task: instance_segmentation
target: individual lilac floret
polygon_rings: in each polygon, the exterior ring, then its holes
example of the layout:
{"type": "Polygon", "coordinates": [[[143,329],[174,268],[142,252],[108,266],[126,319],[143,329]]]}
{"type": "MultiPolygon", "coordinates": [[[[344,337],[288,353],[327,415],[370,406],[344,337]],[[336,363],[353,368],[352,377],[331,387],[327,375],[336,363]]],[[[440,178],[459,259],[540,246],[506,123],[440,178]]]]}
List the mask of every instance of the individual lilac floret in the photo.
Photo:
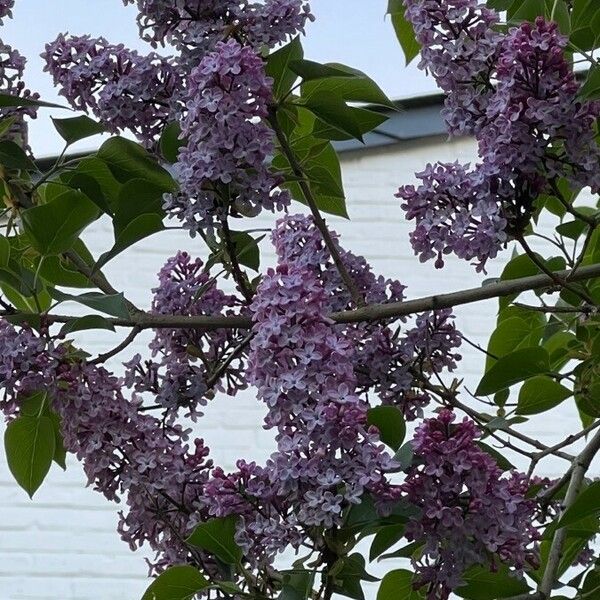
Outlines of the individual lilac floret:
{"type": "Polygon", "coordinates": [[[443,115],[452,134],[475,134],[485,122],[486,107],[493,93],[493,87],[490,83],[490,73],[493,71],[502,35],[494,31],[492,27],[499,23],[499,15],[478,0],[404,0],[407,19],[412,23],[418,42],[422,45],[420,68],[430,72],[439,86],[447,95],[443,115]]]}
{"type": "Polygon", "coordinates": [[[234,40],[217,43],[215,52],[206,55],[201,62],[189,75],[187,94],[184,100],[187,112],[181,123],[182,135],[188,142],[180,151],[174,173],[182,191],[167,198],[166,207],[171,214],[182,220],[191,233],[214,225],[215,220],[222,219],[230,213],[254,216],[263,209],[272,210],[281,208],[289,203],[289,195],[276,189],[280,180],[271,173],[266,161],[274,149],[272,129],[259,120],[267,116],[267,105],[271,98],[271,80],[265,76],[263,61],[251,48],[241,46],[234,40]]]}
{"type": "MultiPolygon", "coordinates": [[[[126,364],[125,384],[140,393],[148,392],[152,394],[153,400],[164,408],[167,422],[172,423],[183,408],[187,417],[195,419],[202,414],[199,410],[217,390],[232,395],[245,388],[244,367],[245,353],[236,350],[243,336],[236,329],[219,329],[211,331],[178,328],[174,329],[162,328],[157,330],[150,346],[154,358],[143,362],[139,354],[126,364]],[[217,375],[216,371],[224,361],[228,361],[228,367],[217,375]],[[233,351],[234,355],[230,361],[229,356],[233,351]]],[[[238,304],[236,297],[222,293],[200,259],[193,260],[186,252],[178,252],[176,256],[169,259],[159,273],[159,285],[154,290],[152,313],[157,314],[195,316],[208,315],[231,315],[238,304]]]]}
{"type": "Polygon", "coordinates": [[[146,146],[156,142],[169,118],[174,114],[176,96],[182,85],[182,79],[171,61],[152,53],[145,56],[119,45],[111,45],[103,38],[93,38],[89,36],[65,36],[60,34],[55,41],[47,45],[42,57],[46,63],[45,70],[50,73],[56,86],[60,87],[60,92],[74,108],[92,112],[109,131],[116,132],[129,128],[146,146]]]}
{"type": "Polygon", "coordinates": [[[465,418],[461,423],[453,424],[456,415],[445,408],[437,417],[425,420],[416,430],[412,445],[419,464],[411,468],[402,487],[408,500],[422,510],[420,518],[410,521],[406,528],[406,538],[424,544],[419,558],[413,560],[421,585],[427,585],[428,600],[446,600],[452,591],[462,584],[462,574],[472,565],[485,565],[494,571],[490,556],[496,556],[508,566],[520,571],[529,566],[537,566],[537,542],[539,535],[534,523],[535,501],[526,498],[528,484],[526,476],[516,472],[506,476],[489,455],[480,449],[476,442],[481,434],[473,422],[465,418]]]}
{"type": "Polygon", "coordinates": [[[368,404],[356,395],[353,368],[353,344],[326,319],[327,293],[310,268],[283,264],[267,273],[259,287],[252,308],[255,325],[249,360],[248,380],[257,387],[259,397],[267,406],[266,428],[276,428],[277,450],[262,469],[253,468],[249,476],[242,472],[225,477],[220,473],[218,483],[210,483],[216,497],[208,500],[210,511],[217,515],[239,514],[243,517],[238,530],[238,540],[249,557],[271,561],[275,552],[283,550],[290,542],[295,548],[302,537],[297,532],[316,527],[330,528],[341,523],[344,509],[359,502],[366,491],[393,497],[394,492],[385,476],[395,465],[379,441],[377,431],[367,425],[368,404]],[[238,481],[245,478],[246,488],[234,494],[238,481]]]}
{"type": "MultiPolygon", "coordinates": [[[[487,260],[495,257],[508,240],[506,211],[503,207],[500,182],[495,181],[495,188],[478,169],[469,172],[468,166],[455,163],[428,165],[425,170],[416,176],[421,182],[419,186],[408,185],[400,188],[397,196],[404,200],[402,206],[408,219],[416,221],[416,228],[410,235],[411,245],[422,262],[434,258],[436,267],[443,268],[445,255],[452,253],[463,259],[475,261],[477,271],[484,271],[487,260]]],[[[510,198],[511,189],[503,193],[510,198]]]]}
{"type": "Polygon", "coordinates": [[[0,0],[0,25],[4,24],[3,23],[3,19],[8,18],[12,18],[12,9],[14,6],[14,0],[0,0]]]}

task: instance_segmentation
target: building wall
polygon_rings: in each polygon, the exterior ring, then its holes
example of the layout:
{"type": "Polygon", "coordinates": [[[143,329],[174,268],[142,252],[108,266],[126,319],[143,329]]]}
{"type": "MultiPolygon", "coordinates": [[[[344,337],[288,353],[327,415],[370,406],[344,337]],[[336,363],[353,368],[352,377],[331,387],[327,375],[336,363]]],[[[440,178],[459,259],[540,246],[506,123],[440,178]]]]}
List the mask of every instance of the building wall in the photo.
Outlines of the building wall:
{"type": "MultiPolygon", "coordinates": [[[[0,600],[137,600],[147,585],[143,553],[131,553],[115,531],[117,506],[108,503],[97,493],[86,487],[81,468],[75,460],[70,460],[66,473],[55,467],[33,501],[16,485],[1,458],[0,463],[0,600]]],[[[450,259],[444,271],[436,271],[431,263],[420,264],[414,257],[407,239],[412,226],[405,221],[394,194],[399,184],[411,182],[415,173],[429,161],[474,160],[475,145],[465,138],[448,142],[442,138],[429,138],[381,149],[349,152],[342,156],[345,183],[351,220],[329,219],[331,226],[341,233],[343,245],[368,258],[376,272],[398,278],[408,286],[407,294],[411,298],[480,285],[484,278],[463,262],[450,259]]],[[[249,392],[238,397],[214,400],[199,424],[199,432],[208,442],[216,462],[231,467],[238,456],[263,461],[272,449],[272,435],[261,428],[264,409],[249,392]]],[[[166,258],[180,248],[203,253],[202,243],[176,231],[146,241],[112,263],[107,270],[110,280],[138,305],[148,306],[148,290],[155,285],[156,273],[166,258]]],[[[484,345],[494,326],[496,305],[493,300],[456,310],[458,326],[473,342],[484,345]]],[[[575,413],[560,408],[536,423],[536,435],[546,443],[577,424],[575,413]]],[[[464,359],[457,374],[473,390],[483,369],[482,353],[465,344],[463,352],[464,359]]],[[[116,345],[120,337],[109,332],[98,331],[80,338],[89,352],[100,352],[116,345]]],[[[108,223],[98,223],[88,236],[88,244],[97,253],[107,248],[111,240],[108,223]]],[[[134,347],[121,357],[124,361],[135,351],[143,351],[143,342],[149,338],[140,336],[134,347]]],[[[508,253],[490,267],[488,277],[497,276],[508,253]]],[[[251,226],[268,226],[272,218],[260,217],[251,226]]],[[[559,466],[549,460],[544,467],[548,474],[554,473],[559,466]]],[[[265,262],[273,261],[270,251],[265,262]]],[[[266,239],[262,247],[269,250],[266,239]]]]}

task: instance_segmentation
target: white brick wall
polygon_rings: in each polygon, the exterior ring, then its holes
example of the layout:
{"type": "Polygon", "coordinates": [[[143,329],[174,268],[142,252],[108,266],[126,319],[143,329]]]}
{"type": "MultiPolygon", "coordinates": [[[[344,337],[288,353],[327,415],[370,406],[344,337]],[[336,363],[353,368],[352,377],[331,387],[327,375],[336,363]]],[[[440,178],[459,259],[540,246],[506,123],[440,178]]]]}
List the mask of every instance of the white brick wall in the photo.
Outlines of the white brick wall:
{"type": "MultiPolygon", "coordinates": [[[[109,504],[98,494],[85,487],[84,477],[76,461],[70,460],[65,474],[55,467],[33,501],[14,484],[2,458],[0,462],[0,600],[137,600],[147,585],[145,564],[141,553],[132,554],[115,532],[117,506],[109,504]]],[[[420,170],[430,160],[474,160],[474,144],[469,140],[446,141],[432,138],[383,149],[344,154],[342,160],[351,221],[329,219],[332,226],[341,233],[344,246],[368,258],[376,272],[396,277],[408,286],[409,298],[480,285],[483,278],[464,262],[450,259],[444,271],[436,271],[431,263],[421,264],[414,258],[408,242],[411,226],[405,221],[394,194],[399,184],[412,181],[414,172],[420,170]]],[[[264,461],[271,450],[271,434],[261,429],[262,408],[249,392],[234,399],[216,399],[208,408],[199,426],[200,433],[208,442],[216,461],[231,467],[238,456],[264,461]]],[[[124,291],[135,302],[143,306],[148,304],[148,291],[155,283],[155,275],[166,258],[179,248],[203,253],[202,245],[179,231],[146,240],[108,266],[107,273],[116,288],[124,291]]],[[[488,301],[457,310],[459,328],[476,343],[485,344],[495,322],[496,302],[488,301]]],[[[535,433],[546,443],[577,425],[577,416],[570,409],[559,409],[537,421],[535,433]]],[[[466,344],[463,349],[464,358],[458,374],[472,390],[481,374],[482,355],[466,344]]],[[[97,353],[114,346],[120,338],[108,331],[79,336],[87,349],[97,353]]],[[[111,240],[107,223],[99,223],[87,239],[94,252],[106,249],[111,240]]],[[[503,262],[502,258],[490,265],[489,277],[498,275],[503,262]]],[[[550,475],[562,466],[550,460],[544,466],[550,475]]],[[[252,226],[267,226],[271,219],[263,217],[252,226]]],[[[143,351],[144,336],[139,336],[135,350],[143,351]]]]}

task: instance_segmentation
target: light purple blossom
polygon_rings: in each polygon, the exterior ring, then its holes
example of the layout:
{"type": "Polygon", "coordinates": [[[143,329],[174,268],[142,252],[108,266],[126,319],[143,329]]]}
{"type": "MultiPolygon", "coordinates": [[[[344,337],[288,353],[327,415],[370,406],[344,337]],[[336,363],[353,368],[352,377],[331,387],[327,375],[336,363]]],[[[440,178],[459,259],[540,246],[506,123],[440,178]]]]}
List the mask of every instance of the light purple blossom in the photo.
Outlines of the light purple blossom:
{"type": "Polygon", "coordinates": [[[423,544],[419,557],[413,560],[421,585],[427,585],[428,600],[446,600],[452,590],[461,585],[463,573],[472,565],[485,565],[493,569],[490,556],[495,556],[519,572],[528,566],[537,567],[536,543],[540,536],[534,522],[536,502],[526,497],[528,482],[524,475],[515,472],[505,477],[492,458],[477,445],[476,441],[481,435],[474,423],[466,418],[460,423],[454,424],[455,414],[445,408],[437,417],[425,420],[417,429],[412,444],[418,463],[410,470],[402,487],[408,500],[421,509],[421,516],[408,523],[406,530],[407,538],[423,544]]]}
{"type": "MultiPolygon", "coordinates": [[[[152,359],[143,361],[139,354],[126,364],[125,384],[139,393],[150,393],[155,401],[165,409],[164,416],[169,423],[173,423],[181,410],[194,420],[202,414],[199,409],[218,391],[233,395],[247,386],[244,375],[245,353],[235,351],[243,338],[242,333],[234,329],[219,329],[212,331],[178,328],[174,329],[162,328],[156,330],[154,338],[150,344],[152,359]],[[229,361],[228,367],[219,376],[215,376],[222,362],[229,361]],[[230,361],[229,354],[237,352],[230,361]]],[[[198,316],[234,315],[239,304],[234,296],[223,293],[200,259],[193,260],[186,252],[179,252],[169,259],[159,273],[159,285],[154,290],[152,309],[153,314],[198,316]]]]}
{"type": "Polygon", "coordinates": [[[165,425],[160,420],[139,411],[141,401],[137,396],[127,399],[122,393],[123,382],[103,368],[84,364],[67,343],[48,342],[27,328],[18,329],[2,320],[0,324],[0,387],[3,397],[0,407],[9,420],[18,415],[21,399],[40,390],[46,391],[52,408],[59,415],[65,448],[81,461],[90,485],[111,501],[125,500],[127,507],[121,511],[118,528],[122,537],[133,549],[148,543],[157,556],[151,567],[156,570],[188,560],[188,548],[181,541],[205,514],[202,502],[202,489],[213,463],[207,459],[208,450],[199,439],[191,452],[187,443],[188,432],[178,425],[165,425]]]}
{"type": "Polygon", "coordinates": [[[187,92],[184,101],[187,111],[181,123],[182,135],[188,143],[180,150],[174,173],[180,184],[181,191],[168,197],[165,205],[169,213],[183,221],[192,234],[213,224],[230,213],[254,216],[264,209],[273,210],[289,204],[289,195],[277,189],[280,179],[271,173],[266,162],[274,147],[272,130],[259,119],[267,116],[267,105],[271,98],[271,80],[265,75],[263,62],[251,48],[241,46],[234,40],[217,44],[214,52],[207,54],[189,76],[187,92]]]}
{"type": "Polygon", "coordinates": [[[272,47],[303,31],[306,21],[313,18],[308,5],[304,0],[266,0],[262,2],[247,0],[123,0],[124,4],[136,4],[139,12],[138,21],[141,37],[155,45],[173,44],[180,54],[182,63],[194,65],[202,58],[205,53],[213,50],[218,42],[224,40],[232,33],[245,45],[251,46],[257,50],[262,46],[272,47]]]}
{"type": "Polygon", "coordinates": [[[116,132],[129,129],[147,146],[155,142],[169,119],[174,116],[177,96],[182,85],[182,79],[172,60],[163,58],[154,53],[144,56],[123,46],[110,44],[103,38],[93,38],[89,36],[65,36],[60,34],[53,43],[46,44],[46,49],[42,56],[46,63],[45,68],[53,78],[54,84],[60,88],[60,92],[74,108],[92,112],[109,131],[116,132]]]}

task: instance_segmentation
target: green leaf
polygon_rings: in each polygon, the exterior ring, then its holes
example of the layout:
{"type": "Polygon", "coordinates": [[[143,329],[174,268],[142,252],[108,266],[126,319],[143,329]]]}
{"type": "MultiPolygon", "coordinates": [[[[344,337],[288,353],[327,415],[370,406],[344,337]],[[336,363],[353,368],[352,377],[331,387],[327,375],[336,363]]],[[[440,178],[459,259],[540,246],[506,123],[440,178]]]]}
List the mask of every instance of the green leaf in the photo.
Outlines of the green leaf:
{"type": "Polygon", "coordinates": [[[10,140],[0,141],[0,164],[7,168],[32,172],[37,172],[38,169],[34,162],[30,159],[22,148],[14,142],[10,140]]]}
{"type": "Polygon", "coordinates": [[[356,74],[336,68],[330,65],[323,64],[313,61],[303,59],[305,60],[292,60],[289,64],[289,68],[297,75],[301,77],[304,81],[308,81],[333,77],[356,77],[356,74]]]}
{"type": "Polygon", "coordinates": [[[95,329],[102,329],[112,331],[116,330],[110,321],[100,315],[88,315],[81,317],[72,319],[63,325],[60,331],[60,335],[66,336],[66,335],[80,331],[95,329]]]}
{"type": "Polygon", "coordinates": [[[401,569],[388,572],[384,577],[380,585],[377,595],[377,600],[420,600],[425,597],[419,592],[413,589],[413,582],[414,574],[407,570],[401,569]]]}
{"type": "Polygon", "coordinates": [[[59,254],[68,250],[73,246],[85,228],[98,217],[99,212],[97,207],[87,196],[74,190],[67,190],[51,202],[27,209],[22,214],[23,225],[26,232],[30,237],[33,245],[43,255],[59,254]]]}
{"type": "Polygon", "coordinates": [[[106,163],[114,176],[119,182],[124,183],[132,179],[143,179],[160,188],[165,192],[170,192],[176,190],[176,185],[170,174],[140,145],[121,137],[113,137],[102,144],[96,156],[106,163]]]}
{"type": "Polygon", "coordinates": [[[534,346],[541,340],[546,322],[543,316],[539,312],[536,319],[525,319],[518,316],[508,318],[501,321],[498,326],[491,335],[487,350],[489,354],[486,359],[486,370],[488,370],[501,358],[520,348],[534,346]]]}
{"type": "Polygon", "coordinates": [[[284,571],[281,573],[283,577],[283,585],[278,600],[305,600],[311,597],[312,590],[314,582],[314,572],[302,570],[303,571],[294,571],[288,572],[284,571]]]}
{"type": "MultiPolygon", "coordinates": [[[[339,158],[333,146],[320,140],[307,138],[301,142],[292,141],[292,149],[303,161],[303,168],[318,208],[324,212],[348,218],[345,202],[339,158]]],[[[293,178],[285,182],[284,187],[290,190],[292,197],[297,201],[308,204],[297,178],[293,178]]],[[[289,175],[293,175],[291,167],[286,157],[278,153],[272,160],[273,167],[289,175]]]]}
{"type": "Polygon", "coordinates": [[[546,375],[539,375],[527,380],[520,389],[517,409],[516,413],[522,415],[529,415],[541,413],[557,406],[567,398],[571,396],[572,392],[546,375]]]}
{"type": "Polygon", "coordinates": [[[113,258],[132,245],[149,236],[164,230],[163,218],[156,214],[142,214],[127,224],[119,233],[112,248],[100,256],[96,265],[96,269],[100,269],[113,258]]]}
{"type": "Polygon", "coordinates": [[[164,202],[163,198],[164,192],[160,187],[153,184],[142,179],[132,179],[124,184],[120,190],[114,210],[113,222],[116,240],[138,216],[149,214],[158,215],[162,223],[165,213],[163,207],[164,202]]]}
{"type": "Polygon", "coordinates": [[[414,459],[414,454],[412,444],[410,440],[401,446],[397,451],[393,457],[395,462],[398,463],[400,471],[404,471],[409,468],[412,464],[414,459]]]}
{"type": "Polygon", "coordinates": [[[258,246],[258,242],[252,236],[245,232],[241,232],[231,231],[231,236],[239,263],[252,269],[258,271],[260,264],[260,250],[258,246]]]}
{"type": "Polygon", "coordinates": [[[388,12],[391,16],[392,23],[398,40],[404,53],[407,65],[420,53],[420,46],[416,39],[412,24],[405,18],[405,9],[403,0],[389,0],[388,12]]]}
{"type": "Polygon", "coordinates": [[[2,137],[7,133],[8,133],[13,125],[16,121],[16,117],[9,117],[1,120],[0,121],[0,137],[2,137]]]}
{"type": "Polygon", "coordinates": [[[374,560],[402,539],[404,535],[405,526],[402,524],[395,524],[382,527],[376,534],[370,548],[369,557],[370,562],[374,560]]]}
{"type": "Polygon", "coordinates": [[[580,493],[575,501],[565,512],[562,516],[559,522],[559,527],[564,527],[577,522],[589,516],[600,514],[600,480],[592,483],[580,493]]]}
{"type": "Polygon", "coordinates": [[[291,61],[302,60],[304,53],[299,35],[289,43],[273,53],[269,55],[266,61],[266,74],[274,80],[273,89],[273,95],[276,100],[282,100],[285,95],[289,92],[297,79],[297,74],[290,69],[290,65],[291,61]]]}
{"type": "Polygon", "coordinates": [[[117,180],[106,163],[95,156],[84,159],[79,163],[74,171],[61,175],[62,180],[79,189],[86,194],[104,210],[107,214],[111,214],[119,196],[121,185],[117,180]],[[96,188],[90,189],[89,179],[91,179],[97,184],[96,188]],[[98,188],[101,195],[101,200],[97,195],[98,188]]]}
{"type": "Polygon", "coordinates": [[[527,593],[530,589],[526,582],[522,579],[519,579],[517,575],[511,575],[506,567],[498,566],[496,572],[491,572],[488,567],[481,567],[477,566],[470,569],[463,575],[464,585],[455,590],[456,595],[469,600],[496,600],[527,593]]]}
{"type": "Polygon", "coordinates": [[[579,91],[579,96],[584,99],[589,100],[594,100],[600,97],[600,67],[594,64],[591,67],[587,75],[585,82],[579,91]]]}
{"type": "Polygon", "coordinates": [[[148,588],[144,594],[142,600],[191,600],[200,592],[209,586],[209,582],[204,577],[196,568],[188,565],[180,565],[171,567],[159,575],[148,588]]]}
{"type": "Polygon", "coordinates": [[[334,568],[337,567],[337,571],[335,575],[333,590],[337,593],[351,598],[355,600],[364,600],[364,595],[361,583],[362,580],[371,581],[377,581],[377,578],[370,575],[365,571],[365,559],[359,554],[355,553],[346,557],[340,558],[334,568]]]}
{"type": "Polygon", "coordinates": [[[86,138],[99,134],[104,133],[106,130],[104,126],[87,116],[83,115],[77,117],[62,119],[51,118],[58,133],[65,141],[69,145],[86,138]]]}
{"type": "Polygon", "coordinates": [[[476,443],[482,450],[490,455],[496,462],[496,463],[502,470],[507,471],[513,470],[515,467],[504,455],[494,448],[480,441],[476,441],[476,443]]]}
{"type": "Polygon", "coordinates": [[[337,63],[325,65],[346,72],[346,77],[333,77],[305,82],[302,86],[302,101],[306,102],[315,95],[321,93],[331,93],[347,101],[361,102],[383,106],[388,108],[395,109],[395,105],[385,94],[378,85],[363,72],[337,63]]]}
{"type": "Polygon", "coordinates": [[[243,555],[241,548],[237,545],[234,538],[236,529],[236,518],[233,516],[222,518],[216,518],[200,524],[196,528],[186,541],[191,544],[207,551],[211,553],[226,564],[237,564],[241,559],[243,555]]]}
{"type": "Polygon", "coordinates": [[[534,22],[537,17],[545,17],[546,13],[546,9],[545,0],[515,0],[508,10],[508,19],[511,23],[520,24],[525,21],[534,22]]]}
{"type": "Polygon", "coordinates": [[[394,450],[398,450],[404,441],[406,430],[405,421],[401,411],[396,406],[378,406],[368,410],[367,415],[367,424],[376,426],[379,431],[380,439],[394,450]]]}
{"type": "Polygon", "coordinates": [[[576,47],[585,50],[590,50],[594,49],[598,41],[600,25],[600,7],[597,0],[574,0],[571,18],[572,28],[570,40],[576,47]]]}
{"type": "Polygon", "coordinates": [[[6,237],[0,235],[0,267],[8,267],[10,256],[11,251],[11,247],[10,243],[6,237]]]}
{"type": "Polygon", "coordinates": [[[178,122],[172,122],[165,127],[161,135],[159,145],[162,156],[170,163],[172,164],[176,162],[178,158],[179,149],[186,145],[186,141],[181,138],[181,129],[178,122]]]}
{"type": "Polygon", "coordinates": [[[44,416],[39,417],[24,415],[10,422],[7,427],[4,440],[8,466],[16,481],[28,494],[31,498],[40,486],[48,473],[54,456],[56,443],[53,425],[50,419],[44,416]]]}
{"type": "Polygon", "coordinates": [[[110,295],[97,292],[91,292],[78,295],[73,295],[65,293],[56,289],[50,289],[51,297],[60,302],[73,301],[82,304],[93,309],[118,318],[129,319],[130,315],[124,297],[122,293],[110,295]]]}
{"type": "MultiPolygon", "coordinates": [[[[384,113],[356,107],[346,107],[362,134],[372,131],[387,121],[390,118],[384,113]]],[[[336,127],[317,118],[311,134],[316,138],[340,141],[352,139],[354,136],[345,133],[336,127]]]]}
{"type": "Polygon", "coordinates": [[[325,123],[354,138],[363,141],[361,128],[356,120],[350,107],[347,106],[343,98],[333,93],[327,92],[320,92],[314,94],[306,100],[305,105],[308,108],[325,123]]]}
{"type": "Polygon", "coordinates": [[[70,110],[69,108],[64,106],[33,99],[5,94],[0,94],[0,108],[11,107],[43,107],[58,108],[70,110]]]}
{"type": "Polygon", "coordinates": [[[549,360],[548,351],[538,346],[518,350],[498,360],[483,377],[476,391],[476,395],[489,395],[504,389],[529,378],[549,371],[549,360]]]}

